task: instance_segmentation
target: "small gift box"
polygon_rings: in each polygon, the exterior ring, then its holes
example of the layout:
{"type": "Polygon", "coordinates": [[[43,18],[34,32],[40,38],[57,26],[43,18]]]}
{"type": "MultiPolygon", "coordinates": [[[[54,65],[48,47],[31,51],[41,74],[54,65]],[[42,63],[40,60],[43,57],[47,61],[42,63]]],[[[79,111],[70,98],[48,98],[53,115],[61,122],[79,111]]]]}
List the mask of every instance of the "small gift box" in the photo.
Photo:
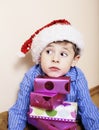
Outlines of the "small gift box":
{"type": "Polygon", "coordinates": [[[34,91],[37,92],[41,92],[46,93],[44,92],[49,93],[59,93],[66,94],[70,92],[70,77],[66,77],[54,78],[43,76],[37,76],[39,77],[35,78],[34,83],[34,91]]]}
{"type": "Polygon", "coordinates": [[[34,126],[40,130],[77,130],[77,124],[74,122],[69,122],[55,121],[50,121],[41,119],[37,119],[31,118],[28,117],[28,123],[34,126]]]}
{"type": "Polygon", "coordinates": [[[76,121],[77,111],[77,103],[73,102],[68,102],[66,101],[64,102],[58,106],[54,109],[52,110],[47,110],[39,108],[32,106],[30,106],[29,117],[32,118],[44,119],[49,120],[63,121],[68,122],[74,122],[76,121]]]}
{"type": "Polygon", "coordinates": [[[47,110],[51,110],[56,108],[56,106],[57,106],[63,102],[66,96],[66,95],[61,94],[57,93],[59,94],[53,93],[39,93],[31,92],[30,97],[30,105],[33,106],[43,108],[47,110]]]}

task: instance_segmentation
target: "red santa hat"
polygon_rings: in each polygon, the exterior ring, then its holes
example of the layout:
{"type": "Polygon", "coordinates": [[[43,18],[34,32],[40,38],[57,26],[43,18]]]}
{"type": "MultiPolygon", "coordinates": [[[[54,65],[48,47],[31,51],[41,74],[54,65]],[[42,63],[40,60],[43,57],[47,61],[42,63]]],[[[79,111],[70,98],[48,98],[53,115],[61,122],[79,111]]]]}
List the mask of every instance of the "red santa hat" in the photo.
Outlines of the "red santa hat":
{"type": "Polygon", "coordinates": [[[36,31],[26,42],[22,45],[20,55],[18,56],[23,57],[25,56],[27,52],[31,50],[32,57],[34,62],[37,64],[38,64],[40,56],[40,54],[45,47],[50,43],[57,41],[60,41],[67,40],[77,45],[77,46],[80,50],[80,54],[81,54],[84,46],[83,40],[81,35],[79,31],[77,30],[72,26],[71,26],[70,22],[66,21],[68,20],[62,19],[58,19],[60,20],[55,20],[44,26],[36,31]]]}

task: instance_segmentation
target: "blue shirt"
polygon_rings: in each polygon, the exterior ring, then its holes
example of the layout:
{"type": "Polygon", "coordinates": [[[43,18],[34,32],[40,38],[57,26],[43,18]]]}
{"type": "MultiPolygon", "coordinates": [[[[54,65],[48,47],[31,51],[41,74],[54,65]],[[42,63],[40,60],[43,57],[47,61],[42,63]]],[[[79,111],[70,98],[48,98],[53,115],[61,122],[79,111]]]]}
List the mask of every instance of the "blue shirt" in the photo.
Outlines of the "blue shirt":
{"type": "MultiPolygon", "coordinates": [[[[68,75],[71,79],[70,92],[71,93],[67,95],[67,101],[76,102],[78,103],[78,116],[77,116],[82,122],[84,126],[85,130],[99,130],[99,113],[98,109],[94,104],[91,99],[88,87],[87,81],[83,73],[80,69],[76,67],[72,67],[66,75],[67,77],[68,75]]],[[[30,98],[30,94],[32,90],[33,92],[34,81],[35,77],[36,77],[39,75],[44,75],[44,74],[40,66],[39,65],[35,65],[25,74],[21,83],[20,84],[20,89],[18,95],[17,101],[16,102],[9,111],[8,123],[9,127],[8,130],[24,130],[25,126],[26,128],[27,118],[27,113],[29,110],[30,98]]]]}

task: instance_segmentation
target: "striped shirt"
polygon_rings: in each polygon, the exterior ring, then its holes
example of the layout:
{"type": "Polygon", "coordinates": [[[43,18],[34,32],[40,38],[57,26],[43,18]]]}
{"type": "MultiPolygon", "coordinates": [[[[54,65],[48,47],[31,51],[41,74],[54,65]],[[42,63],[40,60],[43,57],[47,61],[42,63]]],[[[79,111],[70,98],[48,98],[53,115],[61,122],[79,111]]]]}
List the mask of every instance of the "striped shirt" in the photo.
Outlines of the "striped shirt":
{"type": "MultiPolygon", "coordinates": [[[[83,125],[85,129],[86,130],[99,130],[99,113],[98,109],[94,104],[91,99],[88,87],[87,81],[82,71],[77,67],[72,67],[69,71],[65,76],[69,76],[71,79],[70,89],[70,93],[66,96],[66,99],[67,101],[76,102],[78,103],[78,111],[77,118],[81,120],[83,125]]],[[[36,77],[39,75],[44,75],[44,74],[40,66],[39,65],[35,65],[26,73],[25,74],[21,83],[20,84],[20,91],[19,89],[18,97],[15,104],[9,109],[8,126],[8,130],[24,130],[25,126],[26,128],[27,118],[27,112],[29,111],[30,97],[29,99],[31,91],[33,91],[34,81],[35,77],[36,77]]]]}

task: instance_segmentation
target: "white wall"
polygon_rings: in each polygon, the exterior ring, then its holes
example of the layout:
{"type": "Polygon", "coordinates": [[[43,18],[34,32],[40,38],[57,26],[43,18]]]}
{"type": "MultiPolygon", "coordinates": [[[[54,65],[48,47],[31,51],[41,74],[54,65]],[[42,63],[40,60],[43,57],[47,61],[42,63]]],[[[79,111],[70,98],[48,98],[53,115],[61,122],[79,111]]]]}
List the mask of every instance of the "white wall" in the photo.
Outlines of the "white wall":
{"type": "Polygon", "coordinates": [[[83,72],[84,71],[89,83],[89,88],[93,87],[99,84],[99,62],[98,58],[99,54],[99,0],[7,0],[0,0],[0,61],[0,112],[4,111],[9,109],[15,101],[17,96],[17,94],[19,87],[20,82],[22,79],[25,72],[31,67],[33,63],[32,64],[31,56],[29,55],[24,59],[19,59],[16,55],[24,41],[27,40],[34,31],[40,27],[55,19],[64,18],[68,19],[79,31],[81,31],[84,37],[85,43],[85,50],[83,55],[78,65],[82,68],[83,72]]]}

